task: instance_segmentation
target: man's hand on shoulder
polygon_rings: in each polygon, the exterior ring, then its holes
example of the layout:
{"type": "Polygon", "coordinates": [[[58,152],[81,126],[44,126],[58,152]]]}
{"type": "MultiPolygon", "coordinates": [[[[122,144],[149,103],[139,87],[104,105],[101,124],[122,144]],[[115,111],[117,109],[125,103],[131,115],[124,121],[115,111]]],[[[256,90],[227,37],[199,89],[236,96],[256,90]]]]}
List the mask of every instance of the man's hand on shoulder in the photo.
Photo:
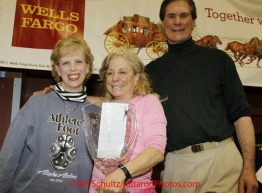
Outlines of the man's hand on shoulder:
{"type": "Polygon", "coordinates": [[[33,94],[45,94],[50,92],[54,90],[55,90],[55,85],[50,85],[49,87],[45,87],[44,90],[35,91],[33,94]]]}
{"type": "Polygon", "coordinates": [[[102,98],[97,96],[87,96],[87,100],[91,103],[95,103],[102,102],[102,98]]]}

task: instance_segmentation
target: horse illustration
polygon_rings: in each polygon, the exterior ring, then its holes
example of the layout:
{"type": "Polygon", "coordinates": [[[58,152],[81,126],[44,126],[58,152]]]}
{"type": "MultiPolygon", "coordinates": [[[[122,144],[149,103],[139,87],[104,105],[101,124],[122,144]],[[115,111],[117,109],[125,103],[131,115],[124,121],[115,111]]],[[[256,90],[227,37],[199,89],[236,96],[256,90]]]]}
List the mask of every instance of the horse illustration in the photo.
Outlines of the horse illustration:
{"type": "Polygon", "coordinates": [[[258,60],[256,65],[258,65],[256,66],[260,68],[259,63],[262,58],[262,40],[260,40],[257,45],[256,48],[256,52],[257,60],[258,60]]]}
{"type": "Polygon", "coordinates": [[[218,36],[214,35],[216,36],[212,36],[212,38],[210,42],[209,43],[208,47],[215,48],[217,48],[217,46],[215,45],[220,44],[221,46],[222,43],[220,39],[219,40],[218,36]]]}
{"type": "Polygon", "coordinates": [[[207,47],[212,38],[212,35],[207,35],[205,36],[200,39],[195,41],[195,44],[202,46],[206,46],[207,47]]]}
{"type": "Polygon", "coordinates": [[[215,45],[219,44],[221,45],[222,43],[220,39],[219,40],[218,36],[207,35],[201,38],[201,39],[193,41],[195,42],[195,44],[202,46],[213,48],[217,48],[217,46],[215,45]]]}
{"type": "Polygon", "coordinates": [[[237,62],[241,65],[239,66],[244,66],[243,59],[247,57],[250,54],[248,53],[247,52],[247,46],[248,46],[247,44],[243,44],[239,42],[235,41],[231,42],[229,42],[224,50],[227,51],[229,50],[233,53],[235,60],[234,62],[237,62]]]}
{"type": "Polygon", "coordinates": [[[230,42],[227,45],[225,49],[227,51],[229,50],[234,54],[235,62],[237,62],[241,65],[239,66],[244,66],[244,64],[243,60],[248,56],[250,57],[249,60],[250,61],[245,63],[245,64],[249,64],[256,59],[258,59],[257,66],[258,67],[260,67],[259,64],[260,59],[262,59],[262,40],[260,40],[256,37],[252,38],[251,39],[248,43],[246,43],[244,44],[236,41],[230,42]]]}

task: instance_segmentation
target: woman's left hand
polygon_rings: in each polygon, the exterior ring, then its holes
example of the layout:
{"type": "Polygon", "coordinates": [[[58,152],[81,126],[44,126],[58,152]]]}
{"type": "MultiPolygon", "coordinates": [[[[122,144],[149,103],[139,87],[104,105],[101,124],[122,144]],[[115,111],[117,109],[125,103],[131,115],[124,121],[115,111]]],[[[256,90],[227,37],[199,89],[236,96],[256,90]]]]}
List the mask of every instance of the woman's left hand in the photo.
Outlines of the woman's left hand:
{"type": "Polygon", "coordinates": [[[122,193],[124,188],[125,183],[125,179],[126,177],[124,173],[121,169],[116,169],[113,173],[109,174],[106,178],[105,177],[101,184],[101,187],[96,188],[97,192],[100,193],[122,193]]]}

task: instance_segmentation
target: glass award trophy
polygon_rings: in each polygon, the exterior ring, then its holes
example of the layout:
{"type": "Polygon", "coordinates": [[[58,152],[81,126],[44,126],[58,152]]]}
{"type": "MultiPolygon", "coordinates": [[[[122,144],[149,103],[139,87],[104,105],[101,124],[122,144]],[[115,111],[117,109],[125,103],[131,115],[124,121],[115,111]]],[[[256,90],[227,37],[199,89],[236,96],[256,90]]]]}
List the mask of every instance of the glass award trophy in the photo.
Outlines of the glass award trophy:
{"type": "Polygon", "coordinates": [[[137,122],[134,105],[129,103],[111,102],[98,102],[100,103],[89,104],[82,107],[82,111],[84,120],[85,135],[87,147],[92,158],[96,166],[106,176],[111,173],[116,169],[117,169],[119,164],[125,164],[129,160],[134,145],[138,130],[137,126],[137,122]]]}

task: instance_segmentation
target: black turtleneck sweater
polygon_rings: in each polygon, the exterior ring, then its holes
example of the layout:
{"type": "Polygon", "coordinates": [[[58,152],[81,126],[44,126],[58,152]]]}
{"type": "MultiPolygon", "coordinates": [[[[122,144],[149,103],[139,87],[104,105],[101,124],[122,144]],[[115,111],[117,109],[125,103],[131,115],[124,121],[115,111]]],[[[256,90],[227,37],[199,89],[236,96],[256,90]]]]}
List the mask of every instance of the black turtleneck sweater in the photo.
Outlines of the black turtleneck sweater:
{"type": "Polygon", "coordinates": [[[167,152],[184,148],[190,145],[210,141],[221,141],[231,136],[234,130],[233,123],[241,117],[246,116],[250,116],[250,107],[245,98],[245,93],[234,63],[232,59],[222,50],[199,46],[195,45],[192,38],[180,44],[168,45],[168,52],[161,57],[149,63],[146,67],[146,71],[156,92],[163,97],[167,96],[168,100],[162,103],[168,123],[167,128],[167,152]]]}

